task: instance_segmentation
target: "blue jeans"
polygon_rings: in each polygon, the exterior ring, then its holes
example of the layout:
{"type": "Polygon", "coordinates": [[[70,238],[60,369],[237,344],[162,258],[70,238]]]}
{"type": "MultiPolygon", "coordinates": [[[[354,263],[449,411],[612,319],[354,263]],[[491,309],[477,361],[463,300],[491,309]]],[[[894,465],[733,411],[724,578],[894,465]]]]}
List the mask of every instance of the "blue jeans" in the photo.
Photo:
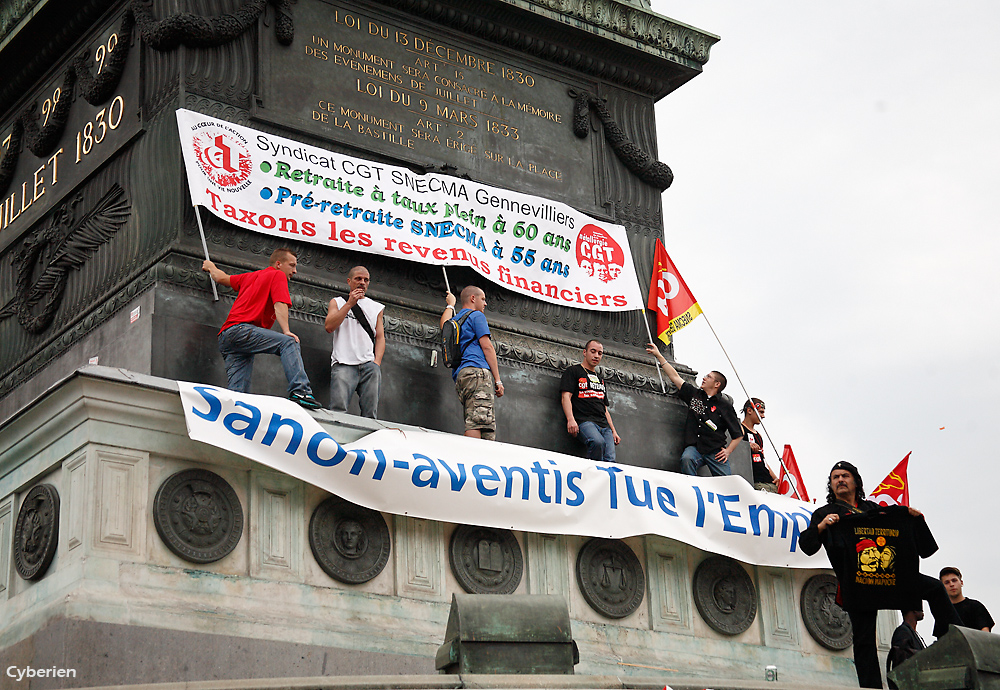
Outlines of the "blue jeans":
{"type": "Polygon", "coordinates": [[[730,476],[733,470],[728,462],[721,462],[715,459],[715,453],[705,454],[701,454],[695,446],[689,446],[684,449],[680,459],[682,472],[687,475],[698,476],[698,469],[703,465],[707,465],[710,471],[713,476],[730,476]]]}
{"type": "Polygon", "coordinates": [[[379,365],[373,361],[357,365],[350,365],[338,363],[333,366],[331,372],[330,397],[330,409],[335,411],[346,412],[354,392],[358,392],[361,416],[375,419],[377,415],[381,377],[381,370],[379,365]]]}
{"type": "Polygon", "coordinates": [[[586,448],[588,458],[595,461],[615,462],[616,452],[613,432],[610,427],[603,427],[591,421],[586,421],[579,424],[578,439],[582,441],[586,448]]]}
{"type": "Polygon", "coordinates": [[[279,356],[288,382],[288,393],[299,393],[303,395],[312,395],[311,387],[302,362],[300,344],[293,338],[282,333],[242,322],[228,328],[218,335],[219,350],[225,361],[229,390],[247,393],[250,387],[255,354],[273,354],[279,356]]]}

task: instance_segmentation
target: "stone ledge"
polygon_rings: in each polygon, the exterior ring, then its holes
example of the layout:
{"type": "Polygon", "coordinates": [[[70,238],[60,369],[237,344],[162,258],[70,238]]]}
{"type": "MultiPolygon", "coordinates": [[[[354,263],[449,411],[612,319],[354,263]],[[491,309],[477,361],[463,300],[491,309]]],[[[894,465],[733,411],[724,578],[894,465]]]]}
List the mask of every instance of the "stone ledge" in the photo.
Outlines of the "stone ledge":
{"type": "Polygon", "coordinates": [[[605,690],[610,689],[633,690],[704,690],[708,688],[715,690],[841,690],[846,685],[806,685],[794,683],[683,677],[675,678],[660,676],[622,678],[614,676],[540,675],[438,675],[434,676],[366,676],[240,680],[95,687],[89,690],[402,690],[440,690],[465,688],[483,690],[551,689],[556,690],[605,690]]]}

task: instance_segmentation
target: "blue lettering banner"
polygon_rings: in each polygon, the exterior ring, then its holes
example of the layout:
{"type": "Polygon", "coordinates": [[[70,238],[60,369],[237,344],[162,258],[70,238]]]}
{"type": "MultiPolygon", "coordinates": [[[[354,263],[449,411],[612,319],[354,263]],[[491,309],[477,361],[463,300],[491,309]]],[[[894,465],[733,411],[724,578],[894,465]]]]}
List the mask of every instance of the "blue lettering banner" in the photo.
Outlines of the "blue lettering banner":
{"type": "Polygon", "coordinates": [[[211,386],[178,382],[190,438],[245,456],[365,507],[389,513],[442,521],[532,532],[614,538],[655,534],[748,563],[774,567],[827,568],[825,557],[803,555],[798,546],[798,535],[809,526],[812,506],[784,496],[755,491],[742,477],[695,477],[645,468],[600,463],[547,451],[435,432],[388,430],[377,431],[351,444],[341,445],[307,412],[287,399],[238,393],[211,386]]]}

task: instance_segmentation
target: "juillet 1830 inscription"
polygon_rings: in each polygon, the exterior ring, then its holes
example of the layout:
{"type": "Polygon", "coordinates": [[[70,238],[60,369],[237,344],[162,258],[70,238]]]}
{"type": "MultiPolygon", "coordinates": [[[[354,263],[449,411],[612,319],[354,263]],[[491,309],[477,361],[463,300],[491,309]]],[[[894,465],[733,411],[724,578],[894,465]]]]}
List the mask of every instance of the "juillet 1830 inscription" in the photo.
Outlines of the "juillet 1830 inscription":
{"type": "Polygon", "coordinates": [[[386,155],[423,164],[447,163],[484,181],[497,181],[551,197],[562,197],[583,208],[596,208],[592,145],[573,136],[571,122],[573,103],[566,92],[575,85],[546,76],[541,67],[516,64],[513,58],[499,58],[495,47],[469,44],[468,39],[424,31],[413,22],[397,23],[367,15],[347,5],[305,0],[297,5],[298,25],[309,29],[297,32],[291,47],[281,47],[271,36],[262,36],[265,58],[263,102],[253,116],[386,155]]]}

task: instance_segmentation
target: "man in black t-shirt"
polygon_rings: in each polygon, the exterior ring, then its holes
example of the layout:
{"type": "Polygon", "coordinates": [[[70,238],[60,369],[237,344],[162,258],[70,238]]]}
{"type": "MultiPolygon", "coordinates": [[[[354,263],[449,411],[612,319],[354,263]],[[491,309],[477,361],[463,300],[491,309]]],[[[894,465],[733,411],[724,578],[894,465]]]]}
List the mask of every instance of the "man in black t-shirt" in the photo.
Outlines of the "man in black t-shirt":
{"type": "Polygon", "coordinates": [[[616,457],[616,446],[621,440],[614,427],[609,409],[609,400],[604,382],[596,375],[596,369],[603,356],[603,346],[598,340],[590,340],[585,345],[582,362],[571,366],[563,372],[560,387],[561,405],[567,420],[567,430],[570,435],[579,438],[584,444],[589,458],[596,461],[614,462],[616,457]]]}
{"type": "Polygon", "coordinates": [[[722,396],[726,383],[726,377],[716,370],[704,375],[700,389],[685,382],[653,344],[648,343],[646,351],[655,357],[672,383],[678,388],[678,396],[689,405],[685,429],[685,447],[680,459],[682,472],[688,475],[696,476],[700,467],[706,464],[713,476],[728,476],[733,473],[727,458],[743,440],[743,431],[731,403],[722,396]],[[727,431],[731,440],[727,443],[727,431]]]}
{"type": "Polygon", "coordinates": [[[962,592],[964,584],[960,570],[954,567],[945,567],[940,572],[939,577],[947,592],[951,601],[966,627],[984,631],[991,632],[994,625],[994,621],[985,606],[979,601],[965,597],[962,592]]]}
{"type": "Polygon", "coordinates": [[[778,479],[764,460],[763,449],[763,436],[755,430],[755,426],[760,423],[765,414],[765,403],[758,398],[750,398],[743,407],[743,419],[741,423],[743,428],[744,438],[750,446],[752,463],[753,483],[754,489],[773,493],[777,493],[777,485],[778,479]]]}
{"type": "MultiPolygon", "coordinates": [[[[894,553],[890,550],[890,558],[883,562],[884,550],[876,556],[875,551],[889,544],[886,538],[872,531],[875,540],[865,538],[853,543],[845,539],[850,533],[838,528],[838,523],[883,510],[881,506],[865,499],[862,479],[856,467],[849,462],[841,461],[835,464],[829,475],[827,503],[813,512],[809,527],[799,535],[799,545],[803,553],[811,556],[824,547],[838,580],[838,605],[842,605],[852,624],[854,655],[859,686],[863,688],[883,688],[877,653],[876,621],[878,605],[872,606],[871,597],[843,597],[845,587],[854,590],[858,580],[859,572],[872,571],[870,579],[876,586],[881,579],[889,595],[900,595],[889,591],[888,582],[877,576],[888,567],[895,570],[892,564],[894,553]]],[[[960,619],[941,583],[933,578],[920,574],[914,566],[909,573],[907,591],[902,593],[912,605],[917,599],[927,601],[935,621],[933,634],[939,638],[947,632],[949,624],[958,624],[960,619]]],[[[926,556],[937,548],[920,512],[910,507],[893,507],[894,511],[905,510],[930,542],[914,546],[923,552],[916,555],[926,556]]],[[[896,570],[897,575],[906,576],[901,570],[896,570]]]]}

